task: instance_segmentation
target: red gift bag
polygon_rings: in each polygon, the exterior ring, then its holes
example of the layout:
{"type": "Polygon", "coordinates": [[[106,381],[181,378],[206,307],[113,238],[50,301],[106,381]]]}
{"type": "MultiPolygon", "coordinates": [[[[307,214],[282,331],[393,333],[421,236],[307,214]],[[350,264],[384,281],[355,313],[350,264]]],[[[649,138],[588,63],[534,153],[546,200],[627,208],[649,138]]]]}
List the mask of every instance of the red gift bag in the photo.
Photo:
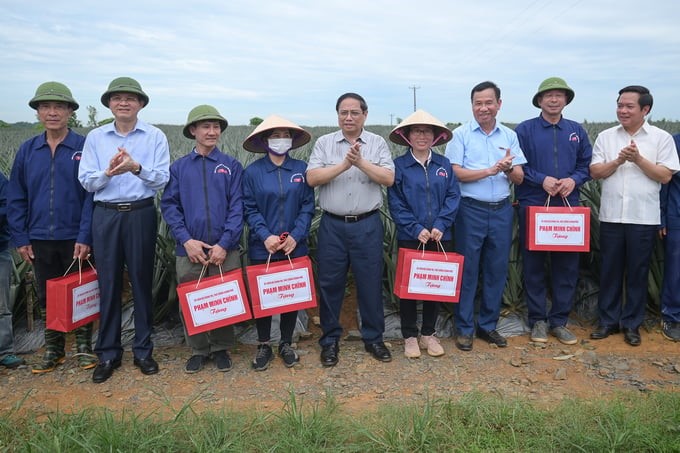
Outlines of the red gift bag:
{"type": "Polygon", "coordinates": [[[526,211],[526,246],[528,250],[537,251],[553,251],[586,252],[590,251],[590,207],[576,207],[566,206],[562,207],[546,206],[527,206],[526,211]]]}
{"type": "Polygon", "coordinates": [[[99,289],[96,270],[92,268],[85,271],[74,272],[64,276],[52,279],[46,280],[46,313],[47,317],[46,328],[62,332],[69,332],[77,328],[92,322],[99,318],[100,304],[99,289]]]}
{"type": "Polygon", "coordinates": [[[208,331],[247,320],[252,318],[243,279],[241,267],[226,273],[179,284],[177,287],[177,291],[186,328],[189,335],[208,331]]]}
{"type": "Polygon", "coordinates": [[[316,294],[311,261],[308,256],[257,265],[247,266],[246,271],[254,317],[259,318],[287,312],[316,307],[316,294]]]}
{"type": "Polygon", "coordinates": [[[399,248],[398,253],[396,275],[394,287],[394,294],[403,299],[411,299],[454,303],[459,301],[464,259],[463,255],[450,252],[443,252],[427,251],[404,248],[399,248]]]}

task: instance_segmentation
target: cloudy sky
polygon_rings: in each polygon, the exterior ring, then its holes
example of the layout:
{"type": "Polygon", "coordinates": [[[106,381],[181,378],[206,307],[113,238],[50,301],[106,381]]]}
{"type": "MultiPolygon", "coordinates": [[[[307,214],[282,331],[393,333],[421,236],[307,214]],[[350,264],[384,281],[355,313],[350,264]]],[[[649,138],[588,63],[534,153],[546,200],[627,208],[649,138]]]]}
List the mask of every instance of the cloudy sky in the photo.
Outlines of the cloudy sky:
{"type": "Polygon", "coordinates": [[[113,78],[125,75],[138,79],[151,99],[141,116],[151,123],[184,124],[189,109],[204,103],[215,105],[232,124],[247,124],[250,118],[277,113],[303,125],[335,125],[334,104],[339,95],[350,90],[363,94],[369,105],[368,124],[387,124],[412,112],[414,90],[417,105],[446,122],[464,122],[471,118],[469,95],[472,85],[489,79],[501,86],[503,103],[499,118],[506,122],[518,122],[538,113],[530,101],[542,79],[555,75],[565,78],[577,95],[565,114],[578,121],[615,121],[615,101],[618,90],[628,84],[643,84],[656,96],[651,119],[680,119],[680,2],[669,0],[514,0],[463,1],[459,0],[305,0],[278,2],[268,0],[178,1],[119,0],[106,2],[26,0],[0,3],[0,94],[0,120],[11,122],[36,120],[27,103],[40,83],[53,79],[67,84],[80,104],[79,119],[86,121],[88,104],[97,107],[99,120],[111,115],[98,99],[113,78]]]}

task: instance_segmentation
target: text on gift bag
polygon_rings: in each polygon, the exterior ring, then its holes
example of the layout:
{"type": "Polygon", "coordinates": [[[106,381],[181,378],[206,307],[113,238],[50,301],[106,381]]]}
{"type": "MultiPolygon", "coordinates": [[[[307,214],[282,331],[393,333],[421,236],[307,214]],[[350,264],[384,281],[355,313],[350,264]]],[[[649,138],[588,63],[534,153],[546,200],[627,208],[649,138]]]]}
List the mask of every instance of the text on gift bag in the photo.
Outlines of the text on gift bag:
{"type": "Polygon", "coordinates": [[[590,241],[590,207],[556,207],[528,206],[527,211],[527,249],[534,251],[589,251],[590,241]]]}
{"type": "Polygon", "coordinates": [[[459,263],[455,262],[447,262],[413,259],[411,263],[410,275],[408,285],[408,291],[411,293],[417,293],[425,295],[452,296],[456,296],[456,286],[459,270],[459,263]]]}
{"type": "Polygon", "coordinates": [[[254,317],[258,318],[288,312],[316,307],[316,296],[311,261],[307,255],[289,260],[283,260],[272,263],[248,266],[246,270],[251,296],[254,317]]]}
{"type": "Polygon", "coordinates": [[[64,332],[68,332],[98,319],[100,310],[100,295],[96,271],[92,268],[85,271],[74,272],[61,277],[46,280],[46,312],[47,318],[45,326],[49,329],[64,332]]]}
{"type": "Polygon", "coordinates": [[[179,284],[177,288],[178,295],[187,333],[193,335],[247,320],[252,318],[243,280],[241,269],[239,268],[226,273],[179,284]]]}
{"type": "Polygon", "coordinates": [[[419,251],[414,249],[400,248],[398,254],[394,291],[395,295],[403,299],[424,300],[455,303],[459,301],[464,256],[450,252],[419,251]]]}

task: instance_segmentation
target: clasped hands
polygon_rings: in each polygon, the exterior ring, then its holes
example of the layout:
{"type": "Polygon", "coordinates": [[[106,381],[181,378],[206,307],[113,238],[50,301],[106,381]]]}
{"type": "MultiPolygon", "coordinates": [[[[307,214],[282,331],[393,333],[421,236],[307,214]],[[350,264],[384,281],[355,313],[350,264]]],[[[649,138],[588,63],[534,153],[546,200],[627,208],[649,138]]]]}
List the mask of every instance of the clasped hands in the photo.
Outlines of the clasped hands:
{"type": "Polygon", "coordinates": [[[131,156],[124,147],[119,147],[117,152],[109,162],[109,167],[105,170],[105,174],[110,177],[123,174],[129,172],[135,172],[139,167],[139,165],[131,156]]]}
{"type": "Polygon", "coordinates": [[[641,155],[639,151],[635,142],[631,138],[630,144],[621,149],[619,153],[618,158],[620,162],[626,161],[630,162],[637,163],[641,155]]]}
{"type": "Polygon", "coordinates": [[[418,236],[418,240],[423,244],[427,244],[427,242],[431,240],[437,242],[441,241],[443,236],[443,232],[442,232],[436,228],[432,228],[430,232],[427,229],[423,228],[418,236]]]}
{"type": "Polygon", "coordinates": [[[183,244],[189,260],[193,263],[200,263],[205,266],[209,264],[217,265],[218,266],[224,263],[227,256],[227,251],[218,244],[210,245],[200,240],[190,239],[183,244]]]}
{"type": "Polygon", "coordinates": [[[573,191],[576,185],[575,181],[571,178],[566,178],[558,179],[551,176],[547,176],[544,180],[542,185],[544,190],[552,197],[560,196],[565,198],[569,196],[573,191]]]}
{"type": "Polygon", "coordinates": [[[359,167],[361,162],[363,159],[361,152],[360,146],[360,142],[357,141],[351,145],[344,159],[348,162],[347,169],[351,166],[355,166],[359,167]]]}
{"type": "Polygon", "coordinates": [[[279,236],[271,235],[264,241],[264,245],[268,252],[268,253],[273,255],[279,251],[281,251],[286,255],[290,255],[295,248],[297,244],[296,240],[289,234],[283,234],[279,236]]]}
{"type": "Polygon", "coordinates": [[[513,160],[515,156],[511,155],[511,148],[505,148],[505,153],[504,157],[500,159],[491,167],[492,175],[496,175],[500,172],[508,172],[512,169],[513,165],[513,160]]]}

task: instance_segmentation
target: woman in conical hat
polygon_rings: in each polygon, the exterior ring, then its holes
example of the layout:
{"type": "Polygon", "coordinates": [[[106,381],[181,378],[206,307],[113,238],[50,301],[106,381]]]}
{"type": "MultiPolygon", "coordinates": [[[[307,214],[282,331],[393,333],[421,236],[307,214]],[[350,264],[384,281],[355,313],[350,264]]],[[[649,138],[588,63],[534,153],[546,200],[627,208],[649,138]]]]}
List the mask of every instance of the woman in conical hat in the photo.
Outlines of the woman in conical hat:
{"type": "MultiPolygon", "coordinates": [[[[406,146],[405,152],[395,159],[395,182],[388,190],[389,210],[397,228],[398,247],[415,249],[419,247],[436,251],[442,247],[447,251],[452,250],[452,227],[460,199],[459,184],[452,170],[450,161],[443,155],[432,151],[434,146],[441,145],[452,139],[452,133],[442,122],[423,110],[418,110],[401,122],[391,133],[389,137],[392,142],[406,146]]],[[[434,332],[440,303],[432,301],[423,301],[422,316],[422,325],[419,332],[417,324],[417,300],[401,299],[400,304],[401,330],[405,341],[405,357],[418,358],[424,348],[430,356],[441,356],[445,352],[434,332]]]]}
{"type": "MultiPolygon", "coordinates": [[[[307,240],[315,206],[313,189],[306,183],[306,162],[290,157],[289,152],[308,143],[311,139],[310,134],[298,125],[281,117],[274,115],[267,118],[245,139],[243,146],[247,151],[266,154],[245,168],[243,184],[245,218],[249,226],[248,251],[250,264],[257,264],[308,255],[307,240]]],[[[286,367],[293,367],[300,359],[291,345],[297,318],[297,311],[280,314],[280,327],[281,337],[278,348],[278,352],[286,367]]],[[[256,319],[259,345],[252,366],[257,372],[267,369],[273,358],[273,352],[270,345],[272,316],[256,319]]]]}

